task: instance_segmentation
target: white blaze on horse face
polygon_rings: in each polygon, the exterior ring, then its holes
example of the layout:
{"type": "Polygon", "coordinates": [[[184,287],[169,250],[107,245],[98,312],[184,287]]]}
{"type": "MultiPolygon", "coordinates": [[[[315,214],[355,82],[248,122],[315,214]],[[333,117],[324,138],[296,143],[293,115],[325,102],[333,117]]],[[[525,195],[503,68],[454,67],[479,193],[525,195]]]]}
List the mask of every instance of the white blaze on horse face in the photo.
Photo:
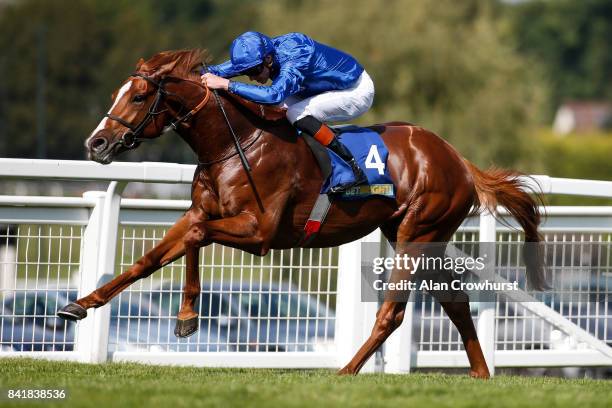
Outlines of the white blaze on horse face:
{"type": "MultiPolygon", "coordinates": [[[[107,113],[110,114],[122,98],[130,89],[132,84],[132,79],[123,85],[120,89],[111,107],[107,113]]],[[[105,128],[106,124],[108,118],[105,116],[91,134],[86,143],[99,131],[105,128]]]]}

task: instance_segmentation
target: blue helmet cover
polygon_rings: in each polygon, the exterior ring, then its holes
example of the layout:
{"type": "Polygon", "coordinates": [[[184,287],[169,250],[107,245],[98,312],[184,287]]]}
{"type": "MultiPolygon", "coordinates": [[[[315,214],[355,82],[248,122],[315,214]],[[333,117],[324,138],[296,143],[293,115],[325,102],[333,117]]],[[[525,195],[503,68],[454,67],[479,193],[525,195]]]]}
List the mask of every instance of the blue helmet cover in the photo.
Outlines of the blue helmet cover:
{"type": "Polygon", "coordinates": [[[248,31],[237,37],[232,43],[230,49],[230,56],[233,67],[240,73],[262,63],[266,55],[270,54],[274,52],[274,46],[271,39],[265,35],[258,32],[248,31]]]}

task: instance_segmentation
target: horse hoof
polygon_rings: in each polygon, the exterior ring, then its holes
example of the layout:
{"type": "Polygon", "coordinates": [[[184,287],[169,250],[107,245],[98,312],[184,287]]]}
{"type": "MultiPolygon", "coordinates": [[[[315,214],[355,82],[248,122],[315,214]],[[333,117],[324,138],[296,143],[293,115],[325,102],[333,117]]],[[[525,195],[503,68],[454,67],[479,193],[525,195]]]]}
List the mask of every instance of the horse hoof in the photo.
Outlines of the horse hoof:
{"type": "Polygon", "coordinates": [[[174,333],[176,337],[185,338],[190,336],[197,332],[198,328],[198,316],[185,320],[181,319],[177,319],[176,325],[174,333]]]}
{"type": "Polygon", "coordinates": [[[65,320],[75,321],[83,319],[87,316],[87,310],[78,304],[73,302],[67,305],[63,308],[57,312],[57,316],[65,320]]]}
{"type": "Polygon", "coordinates": [[[490,374],[489,374],[488,370],[484,371],[472,371],[471,369],[470,373],[470,377],[480,379],[485,379],[485,380],[490,378],[490,374]]]}
{"type": "Polygon", "coordinates": [[[345,367],[335,373],[339,376],[356,375],[356,373],[351,370],[347,367],[345,367]]]}

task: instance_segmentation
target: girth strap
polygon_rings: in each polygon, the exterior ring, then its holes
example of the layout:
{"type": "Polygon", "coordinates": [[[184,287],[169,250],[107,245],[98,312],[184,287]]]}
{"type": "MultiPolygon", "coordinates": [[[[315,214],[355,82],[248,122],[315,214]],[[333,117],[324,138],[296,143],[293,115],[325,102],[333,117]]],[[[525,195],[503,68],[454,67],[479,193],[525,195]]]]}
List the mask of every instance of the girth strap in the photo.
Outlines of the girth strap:
{"type": "MultiPolygon", "coordinates": [[[[324,222],[333,199],[327,194],[320,194],[317,199],[312,209],[308,219],[304,227],[303,235],[297,246],[303,247],[308,245],[315,238],[324,222]]],[[[302,133],[301,136],[310,148],[319,165],[322,175],[322,181],[326,180],[330,175],[332,171],[331,162],[324,146],[323,146],[306,133],[302,133]]]]}

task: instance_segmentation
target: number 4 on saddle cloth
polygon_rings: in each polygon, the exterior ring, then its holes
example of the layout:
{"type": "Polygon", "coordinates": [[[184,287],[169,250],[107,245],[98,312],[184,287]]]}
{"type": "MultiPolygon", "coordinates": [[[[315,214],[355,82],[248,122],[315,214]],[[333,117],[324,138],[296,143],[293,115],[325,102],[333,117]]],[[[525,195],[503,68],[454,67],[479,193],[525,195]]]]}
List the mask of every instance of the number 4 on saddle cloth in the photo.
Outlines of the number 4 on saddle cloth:
{"type": "MultiPolygon", "coordinates": [[[[369,180],[367,185],[356,186],[333,197],[340,199],[358,199],[367,197],[371,195],[380,195],[394,198],[394,186],[387,169],[386,163],[388,155],[388,151],[379,134],[373,130],[350,125],[333,127],[336,132],[340,133],[337,137],[350,151],[369,180]]],[[[355,181],[355,176],[349,165],[335,153],[329,149],[325,149],[331,161],[331,173],[322,186],[321,194],[328,194],[333,187],[355,181]]]]}
{"type": "Polygon", "coordinates": [[[334,152],[326,148],[307,135],[301,134],[304,139],[311,148],[318,162],[323,174],[324,180],[320,193],[304,228],[304,233],[299,245],[305,246],[315,237],[322,225],[333,200],[359,200],[374,195],[395,199],[395,187],[387,169],[388,150],[379,134],[373,130],[352,125],[342,125],[333,128],[338,138],[352,153],[368,180],[368,184],[355,186],[338,195],[330,193],[332,188],[341,185],[354,182],[355,178],[350,166],[334,152]]]}

